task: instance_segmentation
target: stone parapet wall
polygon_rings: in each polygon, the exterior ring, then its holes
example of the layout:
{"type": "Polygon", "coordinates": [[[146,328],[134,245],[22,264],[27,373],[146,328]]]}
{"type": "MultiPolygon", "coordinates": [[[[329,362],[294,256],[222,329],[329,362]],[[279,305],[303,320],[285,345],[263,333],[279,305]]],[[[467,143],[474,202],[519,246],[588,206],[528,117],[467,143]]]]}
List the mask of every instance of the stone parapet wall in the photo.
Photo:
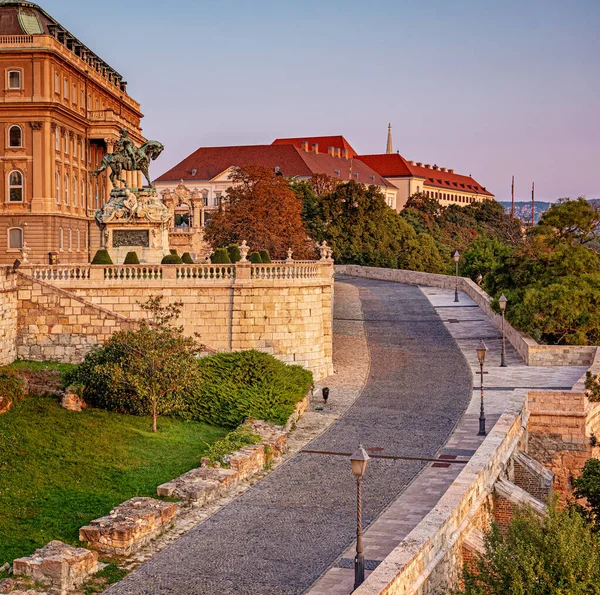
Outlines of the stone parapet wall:
{"type": "MultiPolygon", "coordinates": [[[[506,338],[512,345],[528,366],[589,366],[597,355],[597,346],[568,346],[540,345],[526,334],[519,331],[505,321],[504,330],[506,338]]],[[[371,267],[364,267],[356,265],[335,265],[335,271],[339,273],[359,277],[448,289],[454,289],[456,285],[456,277],[452,276],[403,270],[371,267]]],[[[484,312],[498,329],[502,329],[502,317],[493,310],[491,306],[492,298],[469,278],[458,277],[458,288],[469,296],[484,312]]]]}

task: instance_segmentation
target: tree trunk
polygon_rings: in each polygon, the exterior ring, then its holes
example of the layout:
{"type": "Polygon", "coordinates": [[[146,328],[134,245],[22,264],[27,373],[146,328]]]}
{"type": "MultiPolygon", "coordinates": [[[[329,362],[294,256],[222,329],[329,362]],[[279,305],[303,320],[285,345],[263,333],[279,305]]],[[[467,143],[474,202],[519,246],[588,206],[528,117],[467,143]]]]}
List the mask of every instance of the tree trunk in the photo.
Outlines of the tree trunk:
{"type": "Polygon", "coordinates": [[[156,403],[153,403],[152,408],[153,419],[152,432],[155,433],[157,432],[157,408],[156,403]]]}

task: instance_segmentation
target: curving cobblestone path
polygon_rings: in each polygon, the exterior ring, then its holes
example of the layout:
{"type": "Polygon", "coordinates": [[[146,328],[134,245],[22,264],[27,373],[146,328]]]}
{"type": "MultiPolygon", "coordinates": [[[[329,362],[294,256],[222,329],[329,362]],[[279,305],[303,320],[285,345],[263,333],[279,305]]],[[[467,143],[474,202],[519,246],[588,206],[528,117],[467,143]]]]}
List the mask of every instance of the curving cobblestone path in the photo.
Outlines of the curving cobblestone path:
{"type": "MultiPolygon", "coordinates": [[[[159,553],[122,581],[107,591],[108,595],[201,595],[205,594],[288,595],[304,593],[355,539],[355,484],[347,457],[310,454],[301,452],[230,504],[159,553]]],[[[371,280],[345,278],[344,282],[358,287],[364,315],[371,362],[369,378],[362,394],[351,408],[323,434],[307,447],[313,450],[351,452],[360,442],[368,448],[382,449],[381,454],[432,458],[441,449],[471,398],[471,379],[468,366],[456,344],[428,300],[418,287],[371,280]]],[[[401,493],[424,466],[424,462],[371,459],[364,484],[364,524],[369,525],[401,493]]]]}

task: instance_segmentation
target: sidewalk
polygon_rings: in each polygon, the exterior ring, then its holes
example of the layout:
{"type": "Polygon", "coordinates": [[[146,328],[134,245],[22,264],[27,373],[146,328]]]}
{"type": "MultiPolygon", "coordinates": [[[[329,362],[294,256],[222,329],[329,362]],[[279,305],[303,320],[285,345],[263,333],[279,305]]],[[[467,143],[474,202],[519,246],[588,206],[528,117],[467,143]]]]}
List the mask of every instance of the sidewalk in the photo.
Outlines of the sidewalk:
{"type": "MultiPolygon", "coordinates": [[[[511,345],[507,343],[507,368],[500,368],[501,334],[486,316],[466,294],[460,293],[458,303],[454,303],[454,291],[425,287],[420,287],[454,339],[470,367],[473,380],[472,400],[449,439],[439,453],[440,458],[467,460],[481,444],[483,438],[478,436],[480,401],[480,369],[475,350],[482,338],[488,348],[484,371],[484,397],[487,431],[491,429],[508,404],[512,390],[519,388],[559,389],[569,390],[586,371],[586,367],[527,367],[511,345]]],[[[398,545],[435,505],[459,474],[463,464],[429,463],[406,489],[368,528],[363,538],[366,576],[398,545]]],[[[347,595],[353,591],[355,543],[353,544],[321,578],[306,592],[310,595],[347,595]]],[[[427,407],[427,395],[423,396],[423,406],[427,407]]],[[[370,482],[368,469],[364,484],[370,482]]]]}

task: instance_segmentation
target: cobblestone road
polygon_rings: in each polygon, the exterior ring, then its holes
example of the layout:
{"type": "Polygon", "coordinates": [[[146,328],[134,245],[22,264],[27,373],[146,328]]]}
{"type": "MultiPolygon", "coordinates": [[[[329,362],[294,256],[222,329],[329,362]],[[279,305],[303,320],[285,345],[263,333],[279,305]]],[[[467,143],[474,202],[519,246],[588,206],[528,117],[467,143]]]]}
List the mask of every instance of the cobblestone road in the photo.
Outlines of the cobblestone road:
{"type": "MultiPolygon", "coordinates": [[[[236,500],[161,552],[107,592],[111,595],[174,594],[180,595],[227,594],[258,595],[296,595],[307,590],[352,542],[355,536],[355,485],[347,457],[299,453],[236,500]]],[[[370,375],[362,395],[345,415],[309,445],[309,449],[350,452],[361,442],[368,448],[382,448],[385,455],[434,456],[445,442],[470,399],[470,374],[465,360],[431,305],[419,288],[394,283],[346,278],[347,282],[359,287],[366,326],[371,362],[370,375]]],[[[371,459],[364,484],[364,522],[368,525],[400,494],[421,469],[425,463],[371,459]]]]}

